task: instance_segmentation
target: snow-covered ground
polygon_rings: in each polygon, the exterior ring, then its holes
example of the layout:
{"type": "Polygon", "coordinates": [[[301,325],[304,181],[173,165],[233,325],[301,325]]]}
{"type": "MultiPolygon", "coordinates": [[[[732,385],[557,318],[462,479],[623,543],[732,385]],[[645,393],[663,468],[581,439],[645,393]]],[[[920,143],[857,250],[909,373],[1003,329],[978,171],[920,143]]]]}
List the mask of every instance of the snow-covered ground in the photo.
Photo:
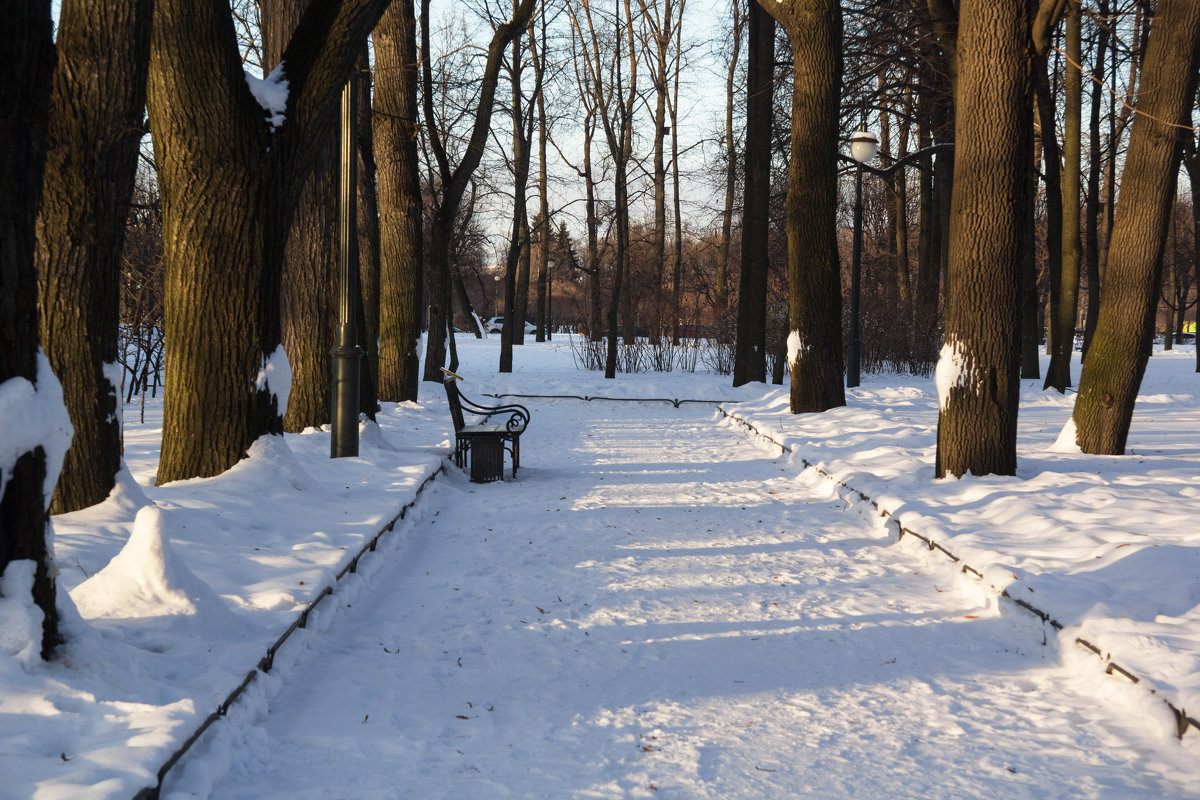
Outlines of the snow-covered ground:
{"type": "Polygon", "coordinates": [[[1171,708],[1200,708],[1200,403],[1191,348],[1152,358],[1125,458],[1085,456],[1058,441],[1072,401],[1027,382],[1021,412],[1019,476],[934,481],[931,469],[937,402],[932,380],[869,375],[844,408],[818,415],[788,415],[785,390],[759,384],[733,390],[724,377],[683,373],[622,375],[614,382],[577,370],[564,342],[518,348],[514,374],[496,375],[498,339],[458,339],[467,396],[515,394],[722,400],[716,405],[525,399],[533,414],[518,481],[475,486],[453,468],[418,490],[443,465],[453,437],[440,386],[425,385],[421,404],[389,405],[363,433],[360,458],[329,460],[329,434],[315,431],[257,445],[250,458],[218,478],[153,487],[160,408],[126,409],[126,457],[131,476],[107,504],[53,520],[61,581],[76,605],[62,659],[45,666],[20,647],[31,617],[16,599],[0,601],[0,797],[131,797],[158,782],[156,773],[272,650],[273,670],[257,678],[164,780],[164,796],[515,797],[865,797],[1188,797],[1200,792],[1200,731],[1176,740],[1171,708]],[[274,644],[329,585],[337,586],[276,653],[274,644]],[[1048,615],[1061,629],[996,598],[1000,589],[1048,615]],[[347,573],[365,545],[412,503],[402,519],[347,573]],[[1103,674],[1109,662],[1141,678],[1137,685],[1103,674]]]}

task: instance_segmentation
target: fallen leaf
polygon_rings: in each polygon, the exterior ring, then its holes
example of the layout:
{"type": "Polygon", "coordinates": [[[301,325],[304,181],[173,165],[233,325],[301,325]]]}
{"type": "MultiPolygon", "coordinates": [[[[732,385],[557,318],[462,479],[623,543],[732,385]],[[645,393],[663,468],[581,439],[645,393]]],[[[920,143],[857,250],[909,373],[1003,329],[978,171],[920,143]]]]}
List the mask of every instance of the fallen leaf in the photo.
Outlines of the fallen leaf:
{"type": "Polygon", "coordinates": [[[969,619],[978,619],[978,615],[964,615],[964,618],[969,619]]]}
{"type": "Polygon", "coordinates": [[[456,718],[462,720],[467,720],[471,719],[468,716],[464,715],[456,715],[456,718]]]}

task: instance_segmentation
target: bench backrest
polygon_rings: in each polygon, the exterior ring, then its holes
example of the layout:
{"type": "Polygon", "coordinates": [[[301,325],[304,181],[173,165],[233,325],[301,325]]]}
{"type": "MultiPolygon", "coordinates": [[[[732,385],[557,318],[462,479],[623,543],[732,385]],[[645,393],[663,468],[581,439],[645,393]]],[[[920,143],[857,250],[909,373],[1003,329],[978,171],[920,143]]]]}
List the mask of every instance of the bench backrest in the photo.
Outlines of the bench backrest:
{"type": "Polygon", "coordinates": [[[462,396],[457,387],[457,379],[449,375],[443,380],[456,435],[465,427],[464,411],[489,419],[493,416],[507,416],[504,426],[509,436],[517,436],[525,430],[530,419],[530,413],[526,407],[516,404],[506,404],[495,406],[481,406],[462,396]]]}

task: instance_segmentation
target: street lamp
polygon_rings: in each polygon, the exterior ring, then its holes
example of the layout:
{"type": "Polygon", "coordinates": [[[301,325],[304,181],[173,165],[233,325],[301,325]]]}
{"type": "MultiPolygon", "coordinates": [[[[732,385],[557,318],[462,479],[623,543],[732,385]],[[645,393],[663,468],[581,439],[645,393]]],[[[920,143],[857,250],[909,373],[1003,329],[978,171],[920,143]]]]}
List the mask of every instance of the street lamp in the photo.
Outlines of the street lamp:
{"type": "Polygon", "coordinates": [[[860,333],[860,307],[862,216],[862,184],[863,164],[873,159],[878,152],[879,142],[875,135],[865,130],[859,130],[850,137],[851,154],[856,164],[853,241],[851,274],[850,331],[847,349],[847,388],[859,387],[860,377],[861,344],[860,333]]]}
{"type": "Polygon", "coordinates": [[[359,293],[358,253],[356,227],[358,74],[352,74],[344,88],[341,100],[341,125],[339,189],[339,323],[335,347],[331,349],[332,368],[331,405],[331,458],[352,457],[359,455],[358,423],[360,408],[360,384],[362,349],[359,345],[354,305],[359,293]]]}
{"type": "Polygon", "coordinates": [[[555,264],[555,260],[547,260],[547,287],[546,310],[546,330],[545,337],[548,342],[552,339],[552,271],[555,264]]]}

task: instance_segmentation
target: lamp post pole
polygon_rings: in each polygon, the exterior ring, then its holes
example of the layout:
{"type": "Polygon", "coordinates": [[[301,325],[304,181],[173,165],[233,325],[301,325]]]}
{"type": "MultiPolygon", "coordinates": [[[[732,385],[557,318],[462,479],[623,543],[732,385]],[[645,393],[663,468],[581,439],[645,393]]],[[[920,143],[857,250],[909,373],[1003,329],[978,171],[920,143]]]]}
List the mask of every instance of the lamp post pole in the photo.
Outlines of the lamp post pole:
{"type": "Polygon", "coordinates": [[[355,311],[359,280],[356,221],[357,165],[357,120],[358,74],[352,74],[343,91],[341,102],[341,115],[339,225],[339,322],[336,346],[331,349],[332,365],[331,408],[332,415],[331,458],[352,457],[359,454],[358,421],[360,406],[360,361],[364,351],[359,347],[355,311]]]}
{"type": "Polygon", "coordinates": [[[547,286],[546,309],[546,341],[552,340],[552,331],[553,327],[552,318],[552,271],[555,265],[555,260],[547,260],[547,286]]]}
{"type": "Polygon", "coordinates": [[[855,194],[853,221],[853,228],[850,299],[850,323],[849,340],[847,346],[847,373],[846,384],[850,389],[860,385],[861,341],[860,324],[861,266],[862,216],[862,185],[863,163],[872,160],[878,151],[878,141],[874,134],[861,130],[851,136],[851,153],[856,163],[855,194]]]}

